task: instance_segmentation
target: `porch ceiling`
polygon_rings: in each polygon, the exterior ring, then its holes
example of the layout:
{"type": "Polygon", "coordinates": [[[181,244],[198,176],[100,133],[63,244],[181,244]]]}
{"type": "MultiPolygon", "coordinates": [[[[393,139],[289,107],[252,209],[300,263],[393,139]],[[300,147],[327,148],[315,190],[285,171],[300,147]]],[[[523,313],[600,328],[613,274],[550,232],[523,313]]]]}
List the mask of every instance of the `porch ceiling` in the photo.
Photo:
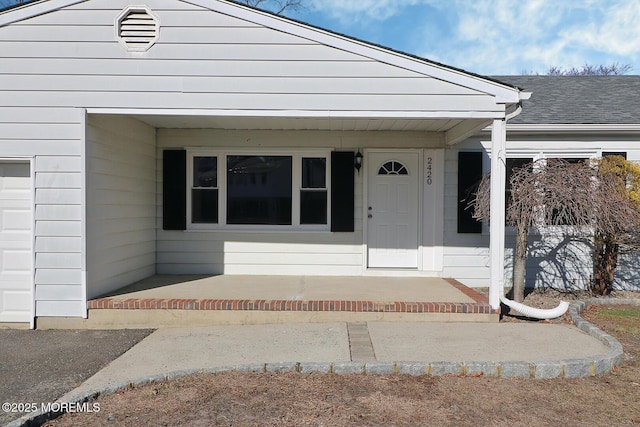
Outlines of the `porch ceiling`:
{"type": "Polygon", "coordinates": [[[395,117],[383,118],[308,117],[250,117],[228,116],[178,115],[136,115],[137,119],[156,128],[191,129],[268,130],[320,130],[343,131],[417,131],[446,132],[463,126],[467,128],[483,128],[491,122],[486,118],[399,118],[395,117]]]}

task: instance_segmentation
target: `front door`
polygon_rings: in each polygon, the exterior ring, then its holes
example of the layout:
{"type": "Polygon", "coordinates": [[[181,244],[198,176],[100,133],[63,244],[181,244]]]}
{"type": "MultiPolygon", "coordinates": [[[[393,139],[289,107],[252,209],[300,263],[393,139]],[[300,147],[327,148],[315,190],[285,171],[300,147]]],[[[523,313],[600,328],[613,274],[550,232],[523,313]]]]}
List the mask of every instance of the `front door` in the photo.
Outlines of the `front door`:
{"type": "Polygon", "coordinates": [[[32,264],[32,209],[30,163],[1,162],[0,167],[0,322],[30,322],[32,314],[32,285],[33,281],[32,264]]]}
{"type": "Polygon", "coordinates": [[[368,268],[418,268],[418,260],[419,179],[420,173],[420,152],[407,150],[394,152],[372,152],[367,155],[368,161],[367,225],[368,261],[368,268]]]}

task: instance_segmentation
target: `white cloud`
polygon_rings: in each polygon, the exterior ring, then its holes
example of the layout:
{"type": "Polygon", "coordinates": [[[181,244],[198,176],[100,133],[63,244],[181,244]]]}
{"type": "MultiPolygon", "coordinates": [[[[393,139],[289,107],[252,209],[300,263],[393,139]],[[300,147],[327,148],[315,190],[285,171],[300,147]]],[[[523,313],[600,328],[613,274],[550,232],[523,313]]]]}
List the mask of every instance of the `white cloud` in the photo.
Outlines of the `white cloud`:
{"type": "Polygon", "coordinates": [[[637,55],[640,51],[640,2],[634,1],[620,1],[613,3],[605,3],[606,7],[600,7],[600,14],[602,21],[592,23],[584,28],[583,32],[562,33],[568,40],[588,48],[617,55],[637,55]]]}
{"type": "Polygon", "coordinates": [[[493,1],[489,0],[478,0],[472,3],[462,0],[449,0],[446,7],[455,8],[457,27],[451,31],[449,40],[437,41],[421,54],[467,70],[487,74],[534,72],[544,72],[552,65],[564,67],[578,67],[586,63],[597,64],[614,62],[633,63],[639,59],[640,43],[640,3],[635,0],[622,0],[607,3],[595,1],[569,2],[550,0],[493,1]]]}
{"type": "Polygon", "coordinates": [[[395,15],[405,8],[405,7],[421,3],[421,0],[317,0],[311,4],[313,10],[327,14],[339,20],[343,23],[366,20],[375,20],[382,21],[395,15]]]}
{"type": "Polygon", "coordinates": [[[341,32],[378,42],[399,50],[404,50],[440,62],[482,74],[514,74],[524,72],[545,72],[550,66],[579,67],[587,63],[597,65],[615,62],[634,65],[640,72],[640,1],[636,0],[376,0],[310,0],[309,9],[330,19],[341,32]],[[386,21],[394,22],[393,31],[385,27],[386,21]],[[405,28],[399,27],[398,22],[412,22],[405,28]]]}

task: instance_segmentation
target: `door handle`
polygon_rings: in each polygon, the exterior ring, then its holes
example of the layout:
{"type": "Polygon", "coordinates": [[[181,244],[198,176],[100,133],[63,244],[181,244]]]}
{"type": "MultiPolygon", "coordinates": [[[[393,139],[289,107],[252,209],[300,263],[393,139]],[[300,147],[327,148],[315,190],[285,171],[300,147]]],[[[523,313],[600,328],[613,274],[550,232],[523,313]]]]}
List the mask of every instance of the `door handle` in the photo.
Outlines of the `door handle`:
{"type": "Polygon", "coordinates": [[[372,218],[374,216],[372,214],[368,214],[368,218],[372,218]]]}

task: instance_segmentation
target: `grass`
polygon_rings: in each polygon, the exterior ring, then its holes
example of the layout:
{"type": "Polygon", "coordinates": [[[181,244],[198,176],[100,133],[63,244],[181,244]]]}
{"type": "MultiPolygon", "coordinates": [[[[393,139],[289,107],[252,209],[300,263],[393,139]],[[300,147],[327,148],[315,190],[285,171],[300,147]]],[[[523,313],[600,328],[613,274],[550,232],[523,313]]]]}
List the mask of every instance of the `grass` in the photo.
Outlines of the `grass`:
{"type": "Polygon", "coordinates": [[[615,331],[632,335],[640,338],[640,307],[611,307],[601,306],[597,311],[597,316],[601,318],[615,323],[615,331]]]}

